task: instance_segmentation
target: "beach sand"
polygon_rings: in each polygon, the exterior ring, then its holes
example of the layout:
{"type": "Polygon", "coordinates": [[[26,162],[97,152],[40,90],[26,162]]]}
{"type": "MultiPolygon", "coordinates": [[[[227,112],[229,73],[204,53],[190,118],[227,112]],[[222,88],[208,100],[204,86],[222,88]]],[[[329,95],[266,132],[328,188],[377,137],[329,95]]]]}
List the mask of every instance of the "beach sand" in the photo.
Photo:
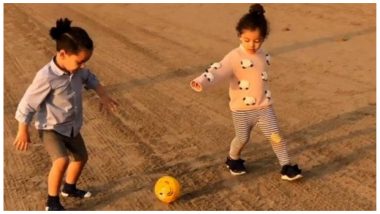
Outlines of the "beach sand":
{"type": "Polygon", "coordinates": [[[242,154],[249,172],[245,175],[236,177],[231,175],[224,164],[234,132],[231,114],[228,105],[228,83],[223,83],[203,93],[193,92],[189,86],[191,80],[202,73],[209,64],[220,60],[232,49],[240,45],[235,30],[236,21],[248,10],[250,4],[4,4],[4,210],[43,210],[47,194],[47,176],[52,163],[34,128],[30,129],[33,144],[27,152],[17,152],[12,144],[17,132],[17,122],[14,117],[18,102],[40,68],[50,61],[55,51],[55,44],[48,33],[59,17],[68,17],[73,21],[72,25],[83,27],[95,42],[95,50],[88,66],[98,77],[112,96],[120,103],[119,112],[106,115],[98,112],[98,98],[93,91],[84,91],[84,125],[81,131],[88,148],[89,160],[78,183],[78,187],[91,190],[94,196],[85,200],[62,199],[63,206],[70,210],[376,210],[376,4],[263,4],[272,29],[264,47],[272,56],[272,64],[269,71],[270,85],[281,130],[288,143],[289,152],[294,160],[303,170],[304,178],[296,182],[287,182],[280,179],[280,166],[269,144],[257,128],[252,133],[252,142],[246,146],[242,154]],[[182,185],[182,197],[171,205],[162,204],[153,193],[154,183],[163,175],[175,176],[182,185]]]}

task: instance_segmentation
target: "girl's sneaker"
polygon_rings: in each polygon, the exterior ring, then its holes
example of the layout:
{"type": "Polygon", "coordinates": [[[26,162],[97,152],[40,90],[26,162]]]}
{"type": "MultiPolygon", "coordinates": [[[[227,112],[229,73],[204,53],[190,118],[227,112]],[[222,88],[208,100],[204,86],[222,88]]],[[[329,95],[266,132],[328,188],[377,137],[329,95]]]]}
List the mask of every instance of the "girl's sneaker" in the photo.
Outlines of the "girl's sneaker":
{"type": "Polygon", "coordinates": [[[291,181],[296,180],[303,177],[301,174],[301,172],[302,170],[298,168],[298,167],[297,163],[296,165],[284,165],[281,170],[281,179],[291,181]]]}
{"type": "Polygon", "coordinates": [[[227,167],[228,168],[230,169],[230,173],[233,175],[241,175],[246,173],[247,171],[244,165],[245,160],[240,159],[236,160],[234,160],[229,157],[227,157],[227,159],[225,163],[227,167]]]}

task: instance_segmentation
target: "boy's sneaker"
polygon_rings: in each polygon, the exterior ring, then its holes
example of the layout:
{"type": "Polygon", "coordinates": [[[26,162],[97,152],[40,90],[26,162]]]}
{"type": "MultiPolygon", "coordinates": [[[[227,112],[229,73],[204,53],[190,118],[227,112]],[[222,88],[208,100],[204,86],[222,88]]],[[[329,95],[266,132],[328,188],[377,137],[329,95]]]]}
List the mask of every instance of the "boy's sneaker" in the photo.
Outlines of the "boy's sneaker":
{"type": "Polygon", "coordinates": [[[298,168],[298,165],[292,165],[294,166],[288,165],[284,165],[281,170],[281,179],[291,181],[304,177],[301,174],[301,172],[302,170],[298,168]]]}
{"type": "Polygon", "coordinates": [[[78,189],[75,188],[74,190],[68,191],[64,189],[61,191],[61,195],[64,197],[74,197],[83,198],[87,198],[91,197],[91,192],[78,189]]]}
{"type": "Polygon", "coordinates": [[[49,204],[51,205],[46,204],[45,211],[63,211],[65,210],[63,206],[58,202],[59,203],[55,203],[49,204]]]}
{"type": "Polygon", "coordinates": [[[244,165],[245,160],[240,159],[236,160],[234,160],[229,157],[227,157],[227,159],[225,163],[227,167],[228,168],[230,169],[230,173],[233,175],[241,175],[246,173],[247,171],[244,165]]]}

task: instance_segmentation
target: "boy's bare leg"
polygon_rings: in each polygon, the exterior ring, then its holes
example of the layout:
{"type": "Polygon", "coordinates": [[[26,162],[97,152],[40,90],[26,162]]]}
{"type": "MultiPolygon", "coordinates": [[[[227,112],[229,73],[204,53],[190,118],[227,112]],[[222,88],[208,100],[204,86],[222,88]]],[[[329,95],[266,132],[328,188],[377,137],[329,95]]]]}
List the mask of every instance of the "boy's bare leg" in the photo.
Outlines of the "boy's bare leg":
{"type": "Polygon", "coordinates": [[[62,158],[57,158],[57,159],[53,161],[53,164],[50,170],[48,178],[48,194],[51,196],[58,196],[60,189],[62,179],[67,168],[69,163],[69,158],[67,157],[60,157],[62,158]]]}
{"type": "Polygon", "coordinates": [[[76,184],[79,177],[86,163],[86,161],[72,161],[68,166],[66,176],[66,180],[65,180],[67,184],[76,184]]]}

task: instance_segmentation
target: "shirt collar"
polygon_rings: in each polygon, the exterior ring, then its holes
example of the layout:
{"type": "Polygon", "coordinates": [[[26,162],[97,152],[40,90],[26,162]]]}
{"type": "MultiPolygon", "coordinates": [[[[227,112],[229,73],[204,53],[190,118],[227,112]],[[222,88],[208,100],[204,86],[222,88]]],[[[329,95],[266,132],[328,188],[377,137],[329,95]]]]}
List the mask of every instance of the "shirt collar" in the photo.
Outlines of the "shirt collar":
{"type": "Polygon", "coordinates": [[[56,74],[60,76],[65,75],[65,74],[70,75],[70,73],[66,71],[63,70],[57,66],[54,59],[55,58],[54,56],[50,62],[50,66],[52,71],[56,74]]]}

